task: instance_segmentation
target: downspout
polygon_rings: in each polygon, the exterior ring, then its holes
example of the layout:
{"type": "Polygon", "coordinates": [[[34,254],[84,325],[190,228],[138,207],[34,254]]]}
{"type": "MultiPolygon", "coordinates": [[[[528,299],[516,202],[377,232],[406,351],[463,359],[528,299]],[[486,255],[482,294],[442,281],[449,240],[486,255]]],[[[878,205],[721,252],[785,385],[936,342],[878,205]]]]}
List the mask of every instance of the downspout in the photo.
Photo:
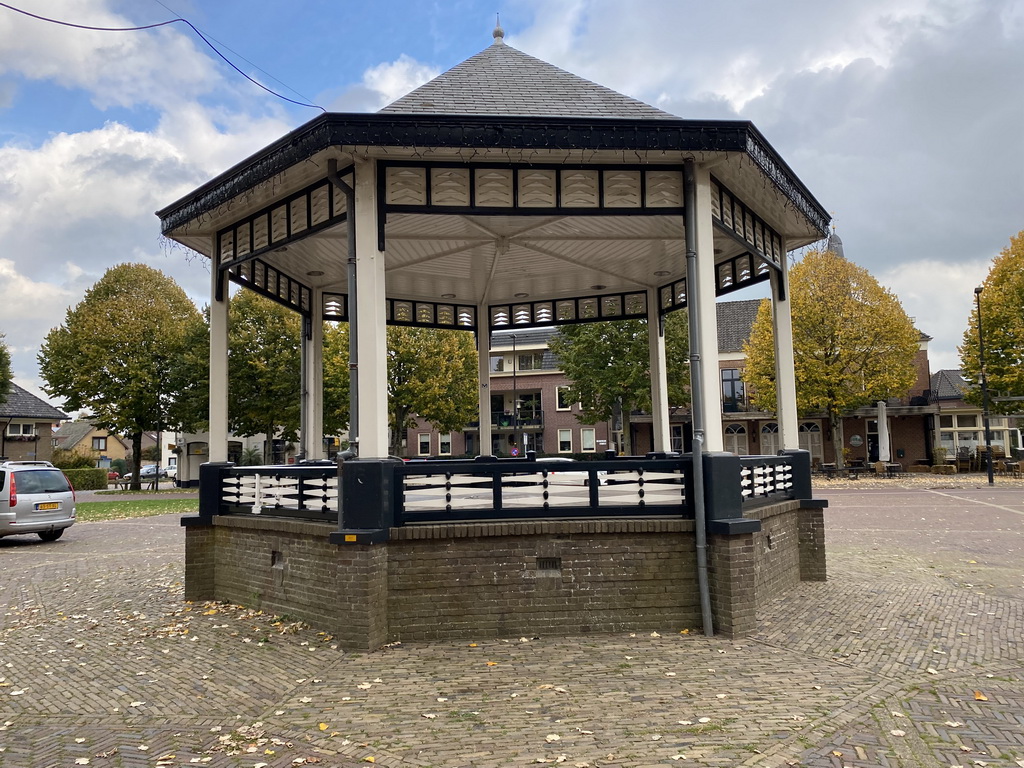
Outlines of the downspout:
{"type": "Polygon", "coordinates": [[[301,326],[302,326],[300,346],[300,436],[297,460],[305,460],[307,456],[307,430],[309,411],[309,396],[307,376],[308,354],[309,341],[311,337],[311,319],[303,314],[301,326]]]}
{"type": "Polygon", "coordinates": [[[336,159],[328,159],[328,179],[346,195],[346,219],[348,242],[347,277],[347,311],[349,319],[349,346],[350,400],[349,449],[357,458],[359,439],[358,354],[356,268],[355,203],[354,189],[343,180],[338,173],[338,163],[336,159]]]}
{"type": "Polygon", "coordinates": [[[695,168],[695,161],[691,159],[684,162],[684,215],[686,262],[687,300],[689,327],[691,406],[693,434],[693,443],[691,451],[694,498],[692,504],[694,512],[698,586],[700,598],[702,620],[705,636],[714,636],[708,575],[706,517],[705,505],[703,461],[704,431],[703,396],[701,381],[700,307],[697,286],[697,202],[695,168]]]}

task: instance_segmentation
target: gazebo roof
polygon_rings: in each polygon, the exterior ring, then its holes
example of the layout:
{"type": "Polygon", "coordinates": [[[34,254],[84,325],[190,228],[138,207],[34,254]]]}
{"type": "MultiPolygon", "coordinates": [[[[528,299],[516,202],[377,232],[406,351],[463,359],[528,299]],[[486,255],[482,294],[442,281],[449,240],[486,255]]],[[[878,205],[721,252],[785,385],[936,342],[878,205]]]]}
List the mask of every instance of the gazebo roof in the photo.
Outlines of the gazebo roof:
{"type": "Polygon", "coordinates": [[[499,27],[492,45],[382,109],[382,113],[404,114],[572,117],[641,119],[678,119],[673,115],[568,72],[505,44],[499,27]]]}
{"type": "MultiPolygon", "coordinates": [[[[685,120],[579,77],[510,47],[498,33],[492,45],[375,114],[323,114],[159,212],[164,234],[210,257],[216,242],[232,279],[303,311],[315,286],[344,308],[347,216],[344,197],[326,177],[333,164],[351,184],[353,166],[364,160],[376,160],[377,247],[385,253],[390,320],[433,302],[448,302],[447,316],[469,317],[481,304],[507,319],[521,307],[535,325],[562,309],[554,303],[594,296],[589,306],[632,307],[639,313],[651,289],[676,308],[685,302],[682,167],[689,159],[712,169],[709,205],[715,210],[713,259],[721,294],[763,279],[780,266],[784,251],[822,239],[830,217],[751,122],[685,120]]],[[[592,311],[578,304],[570,313],[592,311]]]]}

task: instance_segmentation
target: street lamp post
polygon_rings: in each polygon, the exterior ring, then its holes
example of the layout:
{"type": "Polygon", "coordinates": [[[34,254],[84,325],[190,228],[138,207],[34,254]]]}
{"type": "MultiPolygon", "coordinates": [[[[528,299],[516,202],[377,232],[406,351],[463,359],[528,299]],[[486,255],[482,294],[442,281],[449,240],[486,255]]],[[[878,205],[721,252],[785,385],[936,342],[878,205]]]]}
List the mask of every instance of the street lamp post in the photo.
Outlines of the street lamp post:
{"type": "Polygon", "coordinates": [[[983,327],[980,298],[983,291],[983,286],[977,286],[974,291],[976,300],[979,344],[979,365],[981,376],[981,384],[983,403],[983,421],[986,449],[987,477],[989,485],[994,485],[994,479],[992,455],[992,440],[989,413],[989,401],[986,370],[985,365],[983,327]]]}
{"type": "Polygon", "coordinates": [[[513,352],[512,369],[513,408],[512,410],[513,432],[514,449],[520,455],[525,455],[520,440],[519,413],[519,402],[516,375],[518,367],[518,362],[516,342],[517,338],[515,334],[511,334],[513,352]]]}

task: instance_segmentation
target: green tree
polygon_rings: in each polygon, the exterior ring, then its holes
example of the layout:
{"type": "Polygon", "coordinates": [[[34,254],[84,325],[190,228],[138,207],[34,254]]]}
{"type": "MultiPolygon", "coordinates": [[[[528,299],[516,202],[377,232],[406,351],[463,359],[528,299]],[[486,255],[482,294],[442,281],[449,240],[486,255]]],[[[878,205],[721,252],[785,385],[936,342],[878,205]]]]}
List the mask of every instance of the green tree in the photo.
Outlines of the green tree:
{"type": "Polygon", "coordinates": [[[231,299],[229,310],[229,426],[236,434],[244,436],[265,434],[264,461],[269,463],[272,458],[272,440],[277,436],[289,441],[296,440],[300,423],[300,351],[301,323],[300,316],[291,310],[252,291],[241,290],[231,299]]]}
{"type": "MultiPolygon", "coordinates": [[[[915,359],[920,337],[896,296],[880,285],[869,272],[831,251],[811,251],[789,271],[797,401],[800,414],[824,413],[829,421],[837,460],[842,466],[842,417],[846,412],[892,397],[906,396],[916,379],[915,359]]],[[[776,410],[776,375],[770,300],[761,304],[744,351],[747,359],[742,378],[750,386],[753,403],[765,411],[776,410]]]]}
{"type": "Polygon", "coordinates": [[[186,330],[199,312],[174,280],[152,268],[139,264],[120,264],[109,269],[76,306],[67,310],[65,323],[49,331],[38,357],[47,394],[64,398],[66,408],[71,411],[89,409],[96,425],[130,437],[132,444],[133,487],[138,490],[142,435],[144,431],[165,431],[187,427],[176,420],[173,405],[180,396],[181,383],[170,375],[175,362],[186,352],[186,330]]]}
{"type": "MultiPolygon", "coordinates": [[[[1024,397],[1024,229],[1010,240],[1010,244],[996,257],[984,282],[980,299],[984,345],[985,371],[990,394],[997,396],[990,399],[990,408],[997,413],[1019,413],[1024,411],[1024,400],[1006,400],[1001,397],[1024,397]]],[[[964,398],[969,401],[981,406],[978,314],[972,309],[959,351],[965,378],[976,386],[964,398]]]]}
{"type": "Polygon", "coordinates": [[[325,435],[336,435],[348,429],[350,421],[349,350],[349,331],[347,323],[325,323],[323,350],[323,426],[325,435]]]}
{"type": "Polygon", "coordinates": [[[0,333],[0,405],[4,404],[7,400],[9,396],[10,386],[12,379],[11,360],[9,351],[4,340],[5,338],[4,334],[0,333]]]}
{"type": "MultiPolygon", "coordinates": [[[[560,367],[572,383],[568,396],[581,403],[580,422],[588,424],[613,419],[621,412],[624,452],[632,453],[630,415],[633,410],[651,410],[651,386],[648,325],[645,320],[619,320],[564,326],[551,341],[550,347],[560,360],[560,367]]],[[[688,322],[685,313],[675,312],[665,316],[666,360],[670,407],[679,408],[689,404],[688,322]]]]}
{"type": "Polygon", "coordinates": [[[415,424],[415,416],[421,417],[441,432],[461,429],[477,415],[477,357],[472,336],[465,331],[398,327],[389,327],[387,332],[388,342],[388,369],[389,423],[391,427],[391,454],[399,455],[404,431],[415,424]]]}

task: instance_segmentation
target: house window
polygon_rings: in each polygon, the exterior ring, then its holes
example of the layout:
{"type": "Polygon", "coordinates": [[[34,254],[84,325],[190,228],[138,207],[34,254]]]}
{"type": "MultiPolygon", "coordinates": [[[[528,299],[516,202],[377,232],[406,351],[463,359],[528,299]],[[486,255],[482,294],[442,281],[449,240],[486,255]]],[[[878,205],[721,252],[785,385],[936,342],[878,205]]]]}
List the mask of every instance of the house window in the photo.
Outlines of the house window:
{"type": "Polygon", "coordinates": [[[558,429],[558,451],[561,453],[572,453],[572,429],[558,429]]]}
{"type": "Polygon", "coordinates": [[[543,362],[543,353],[527,353],[518,355],[518,370],[525,371],[541,370],[543,362]]]}
{"type": "Polygon", "coordinates": [[[777,455],[780,448],[780,442],[779,427],[777,423],[772,422],[761,425],[761,449],[764,455],[777,455]]]}
{"type": "Polygon", "coordinates": [[[492,356],[490,359],[490,372],[503,372],[506,370],[505,365],[505,360],[504,356],[492,356]]]}
{"type": "Polygon", "coordinates": [[[745,405],[745,393],[744,384],[740,378],[740,370],[733,368],[721,369],[721,373],[723,412],[738,412],[743,410],[745,405]]]}
{"type": "Polygon", "coordinates": [[[519,413],[520,419],[527,420],[539,419],[542,413],[541,404],[541,396],[539,392],[531,393],[520,393],[519,400],[519,413]]]}
{"type": "Polygon", "coordinates": [[[581,428],[581,450],[584,452],[592,452],[596,451],[596,430],[593,428],[581,428]]]}
{"type": "Polygon", "coordinates": [[[800,449],[808,451],[811,455],[812,462],[816,459],[820,462],[824,459],[822,433],[820,425],[814,422],[804,422],[799,425],[799,445],[800,449]]]}
{"type": "Polygon", "coordinates": [[[452,451],[452,443],[451,432],[439,434],[439,455],[451,455],[452,451]]]}
{"type": "Polygon", "coordinates": [[[732,423],[727,425],[724,429],[724,447],[726,451],[738,455],[748,455],[748,442],[746,429],[743,424],[732,423]]]}
{"type": "Polygon", "coordinates": [[[7,428],[7,434],[10,436],[31,436],[35,434],[34,424],[29,423],[25,424],[16,424],[9,424],[7,428]]]}
{"type": "Polygon", "coordinates": [[[672,425],[670,428],[670,442],[672,452],[682,453],[684,449],[683,427],[680,425],[672,425]]]}
{"type": "Polygon", "coordinates": [[[568,387],[559,386],[556,389],[557,396],[556,409],[560,411],[566,411],[571,410],[573,404],[569,396],[570,388],[568,387]]]}
{"type": "Polygon", "coordinates": [[[946,429],[950,429],[954,427],[953,420],[953,415],[940,415],[940,427],[946,429]]]}
{"type": "Polygon", "coordinates": [[[969,428],[974,429],[978,427],[978,418],[976,414],[966,415],[960,414],[962,415],[957,415],[957,428],[969,428]]]}
{"type": "Polygon", "coordinates": [[[431,438],[430,433],[418,433],[418,456],[426,456],[430,455],[431,449],[431,438]]]}
{"type": "Polygon", "coordinates": [[[107,447],[107,437],[92,437],[92,449],[96,451],[106,451],[107,447]]]}

